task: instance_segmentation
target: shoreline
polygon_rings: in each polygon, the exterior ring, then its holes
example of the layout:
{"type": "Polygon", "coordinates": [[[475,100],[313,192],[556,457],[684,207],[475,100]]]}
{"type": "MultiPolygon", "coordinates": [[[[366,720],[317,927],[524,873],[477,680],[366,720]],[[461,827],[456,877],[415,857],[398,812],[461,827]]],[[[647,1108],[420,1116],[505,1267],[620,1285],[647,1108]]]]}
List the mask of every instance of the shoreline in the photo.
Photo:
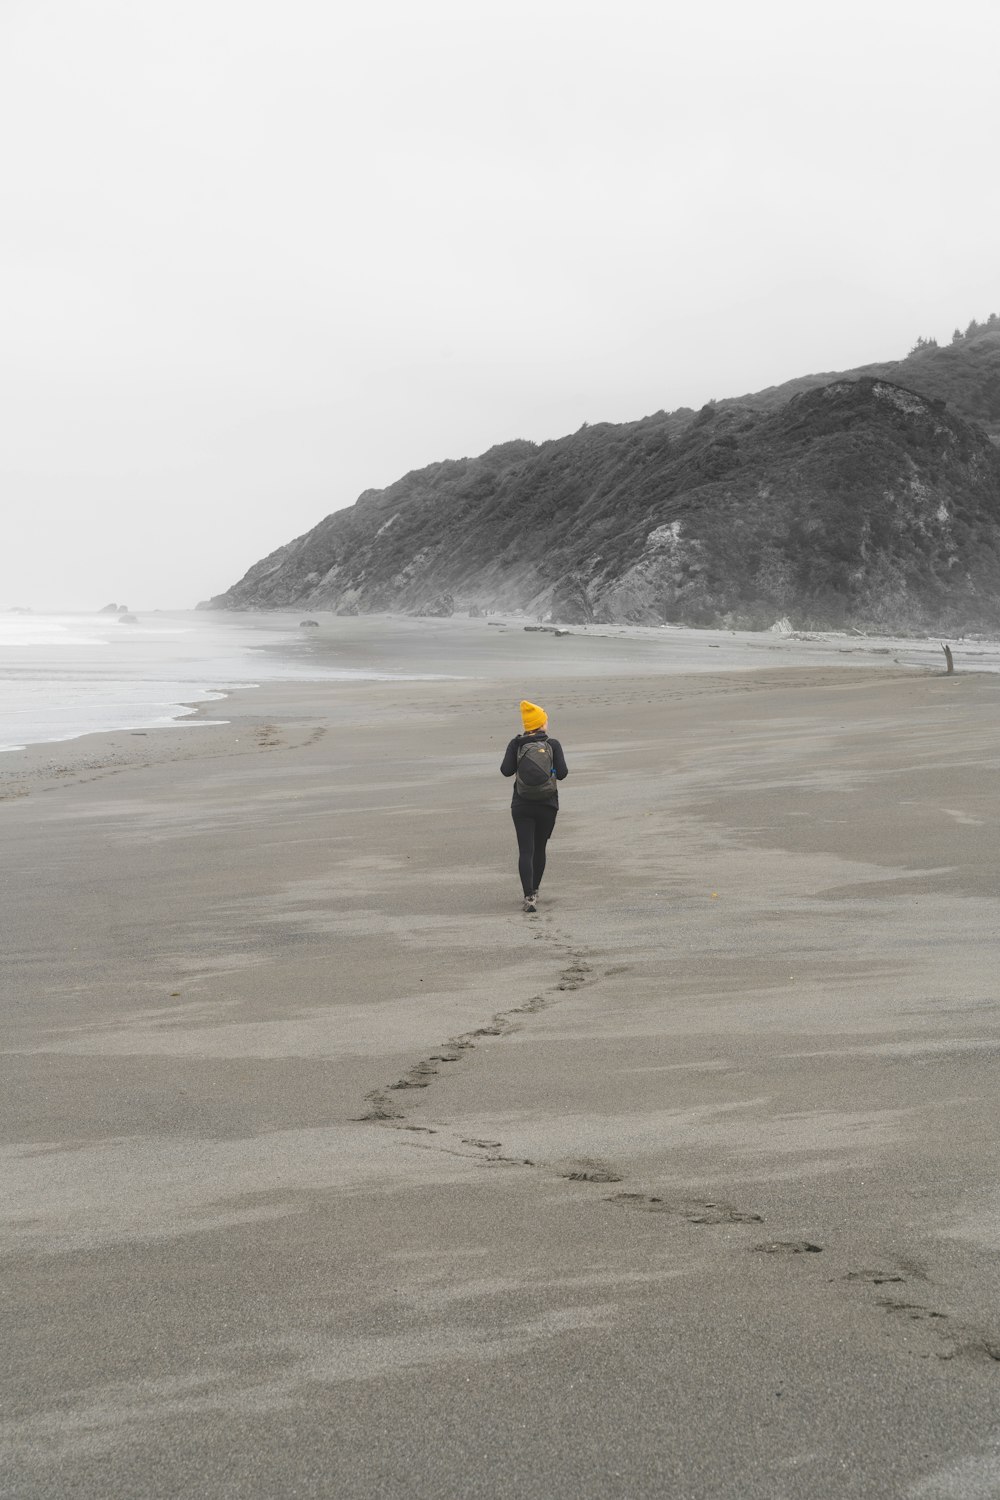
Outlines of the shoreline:
{"type": "MultiPolygon", "coordinates": [[[[826,660],[830,666],[902,666],[910,670],[936,671],[939,647],[917,639],[860,637],[837,633],[802,633],[740,632],[668,626],[601,625],[563,627],[558,650],[571,675],[580,665],[567,657],[570,636],[579,643],[611,642],[605,649],[635,649],[656,655],[646,667],[672,673],[718,670],[724,664],[731,670],[766,670],[777,665],[800,666],[826,660]],[[740,660],[747,651],[776,658],[774,662],[740,660]],[[672,660],[674,652],[683,652],[683,661],[672,660]],[[723,653],[710,660],[708,651],[723,653]]],[[[401,642],[440,653],[455,644],[478,651],[485,636],[508,637],[538,629],[524,618],[511,614],[475,619],[380,615],[341,618],[320,612],[320,636],[292,634],[257,648],[264,655],[281,658],[299,668],[316,660],[318,676],[295,672],[296,680],[326,681],[332,656],[393,658],[401,642]],[[326,631],[333,624],[336,636],[326,631]]],[[[144,737],[205,724],[210,705],[229,702],[237,694],[262,690],[266,684],[249,681],[223,686],[205,685],[202,698],[180,700],[173,706],[182,711],[157,723],[142,722],[54,739],[32,741],[0,752],[0,785],[25,773],[11,758],[24,755],[37,762],[48,747],[53,764],[77,759],[58,750],[83,740],[95,742],[144,737]]],[[[976,642],[962,648],[956,663],[958,672],[979,671],[1000,671],[1000,643],[976,642]]],[[[295,611],[247,612],[246,617],[253,627],[290,630],[295,611]]],[[[555,641],[549,626],[535,635],[532,644],[555,641]]],[[[367,680],[377,680],[379,674],[341,665],[340,670],[361,672],[367,680]]],[[[220,613],[228,619],[227,612],[199,612],[201,619],[220,613]]],[[[412,673],[387,674],[405,682],[412,673]]],[[[591,670],[600,665],[591,657],[586,664],[591,670]]],[[[556,656],[545,667],[557,668],[556,656]]],[[[172,620],[181,612],[168,612],[172,620]]]]}

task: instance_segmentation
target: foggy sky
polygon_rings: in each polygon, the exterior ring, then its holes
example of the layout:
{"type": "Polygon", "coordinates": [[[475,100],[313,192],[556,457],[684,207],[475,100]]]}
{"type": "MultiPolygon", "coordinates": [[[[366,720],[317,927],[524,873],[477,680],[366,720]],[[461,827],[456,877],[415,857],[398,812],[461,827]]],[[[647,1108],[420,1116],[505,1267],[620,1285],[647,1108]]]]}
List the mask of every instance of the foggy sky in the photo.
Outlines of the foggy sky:
{"type": "Polygon", "coordinates": [[[919,334],[946,340],[954,327],[1000,310],[1000,216],[995,189],[999,110],[994,79],[1000,8],[991,3],[786,3],[553,0],[372,0],[350,7],[317,0],[0,0],[0,606],[95,609],[114,599],[136,607],[184,607],[230,586],[254,561],[340,507],[430,461],[471,454],[508,439],[558,437],[586,421],[621,420],[756,389],[803,373],[904,356],[919,334]]]}

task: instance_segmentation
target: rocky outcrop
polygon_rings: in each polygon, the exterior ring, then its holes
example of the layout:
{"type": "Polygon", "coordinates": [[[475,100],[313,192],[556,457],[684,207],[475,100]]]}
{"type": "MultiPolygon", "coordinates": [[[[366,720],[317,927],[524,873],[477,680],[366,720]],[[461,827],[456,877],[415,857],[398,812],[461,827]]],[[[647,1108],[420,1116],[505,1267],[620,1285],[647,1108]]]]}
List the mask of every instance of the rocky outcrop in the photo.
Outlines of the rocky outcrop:
{"type": "Polygon", "coordinates": [[[453,596],[446,592],[414,609],[414,613],[419,616],[428,617],[449,618],[454,614],[455,604],[453,596]]]}
{"type": "Polygon", "coordinates": [[[583,578],[578,574],[573,573],[560,580],[553,590],[550,611],[552,620],[564,624],[587,624],[593,621],[594,613],[583,578]]]}

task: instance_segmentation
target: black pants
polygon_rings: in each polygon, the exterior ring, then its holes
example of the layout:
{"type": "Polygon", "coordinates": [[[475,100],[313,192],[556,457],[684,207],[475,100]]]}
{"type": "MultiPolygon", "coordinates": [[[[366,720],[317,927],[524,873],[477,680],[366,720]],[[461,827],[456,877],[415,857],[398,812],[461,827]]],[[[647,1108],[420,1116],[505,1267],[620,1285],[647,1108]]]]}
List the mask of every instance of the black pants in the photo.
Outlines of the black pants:
{"type": "Polygon", "coordinates": [[[525,897],[538,891],[545,868],[546,858],[546,845],[553,831],[558,809],[540,801],[536,806],[527,807],[523,804],[511,809],[517,837],[519,852],[518,869],[525,897]]]}

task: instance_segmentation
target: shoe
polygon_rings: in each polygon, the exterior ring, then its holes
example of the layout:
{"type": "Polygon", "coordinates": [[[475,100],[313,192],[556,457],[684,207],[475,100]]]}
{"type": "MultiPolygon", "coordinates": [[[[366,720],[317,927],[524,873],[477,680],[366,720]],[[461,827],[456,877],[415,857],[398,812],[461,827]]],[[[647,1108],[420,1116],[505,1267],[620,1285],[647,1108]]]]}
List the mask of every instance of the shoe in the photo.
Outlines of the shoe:
{"type": "Polygon", "coordinates": [[[537,909],[534,895],[525,896],[523,903],[523,911],[526,913],[535,913],[537,909]]]}

